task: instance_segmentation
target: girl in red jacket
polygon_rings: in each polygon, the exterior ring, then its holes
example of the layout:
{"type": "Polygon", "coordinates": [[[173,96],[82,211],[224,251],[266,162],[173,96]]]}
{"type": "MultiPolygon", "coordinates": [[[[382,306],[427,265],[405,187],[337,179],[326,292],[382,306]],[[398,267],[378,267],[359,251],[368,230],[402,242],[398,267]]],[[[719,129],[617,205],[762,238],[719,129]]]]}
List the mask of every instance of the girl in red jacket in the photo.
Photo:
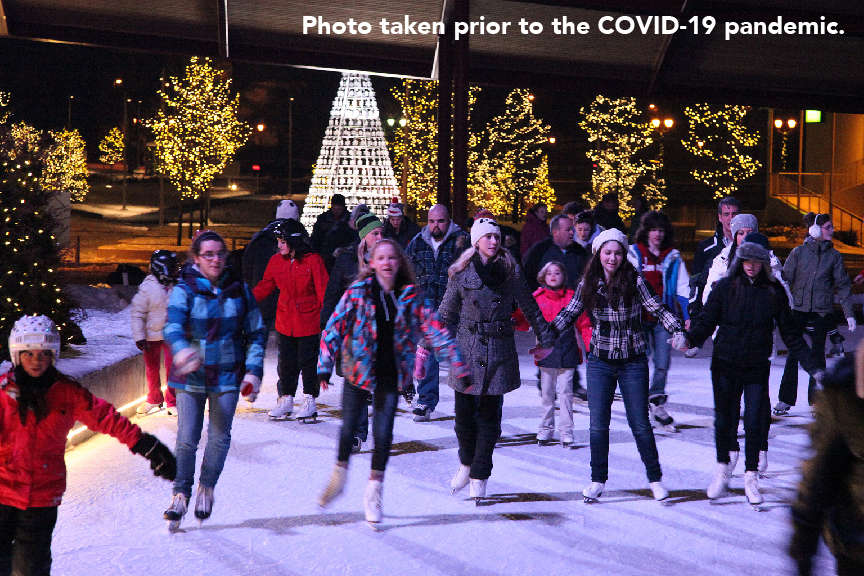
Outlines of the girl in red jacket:
{"type": "Polygon", "coordinates": [[[271,257],[262,280],[252,289],[256,300],[260,302],[278,288],[279,294],[275,327],[278,333],[278,387],[279,405],[270,413],[272,418],[289,416],[293,410],[298,377],[302,371],[304,400],[296,419],[303,421],[317,418],[316,399],[319,393],[316,369],[320,335],[320,316],[329,277],[322,257],[312,252],[306,240],[306,229],[294,219],[286,219],[276,230],[278,253],[271,257]]]}
{"type": "Polygon", "coordinates": [[[46,316],[25,316],[16,322],[9,337],[9,348],[14,368],[0,377],[0,575],[17,574],[22,576],[49,575],[51,566],[51,540],[59,506],[66,487],[65,447],[68,434],[77,420],[92,430],[109,434],[128,446],[131,451],[150,460],[154,475],[173,481],[176,473],[176,463],[173,455],[165,445],[118,413],[111,404],[93,396],[90,392],[55,369],[54,364],[59,355],[60,338],[54,323],[46,316]]]}
{"type": "MultiPolygon", "coordinates": [[[[551,443],[555,425],[555,404],[556,390],[560,404],[559,429],[561,445],[566,448],[571,447],[574,441],[572,407],[573,391],[572,384],[573,372],[582,361],[581,354],[575,338],[575,330],[568,330],[560,335],[551,354],[543,359],[536,362],[540,372],[541,396],[541,422],[537,436],[539,445],[547,445],[551,443]]],[[[574,290],[566,288],[567,280],[566,271],[561,263],[553,261],[546,264],[538,273],[537,280],[540,286],[533,295],[545,319],[551,322],[570,301],[574,294],[574,290]]],[[[584,313],[577,322],[576,326],[586,342],[590,342],[590,322],[584,313]]]]}

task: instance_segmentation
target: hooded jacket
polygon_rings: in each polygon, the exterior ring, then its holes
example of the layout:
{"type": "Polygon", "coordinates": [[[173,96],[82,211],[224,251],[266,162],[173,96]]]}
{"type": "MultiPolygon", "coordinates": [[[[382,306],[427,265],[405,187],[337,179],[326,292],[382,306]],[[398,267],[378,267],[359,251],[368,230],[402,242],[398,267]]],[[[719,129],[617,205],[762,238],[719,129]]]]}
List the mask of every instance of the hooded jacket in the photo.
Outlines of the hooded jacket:
{"type": "Polygon", "coordinates": [[[172,286],[163,286],[152,274],[147,276],[139,286],[138,291],[131,301],[130,315],[133,337],[136,342],[141,340],[156,341],[163,340],[163,330],[167,316],[167,308],[172,286]]]}
{"type": "Polygon", "coordinates": [[[829,313],[834,312],[834,290],[836,289],[846,318],[854,318],[851,294],[851,281],[845,269],[842,256],[830,241],[817,241],[808,236],[804,243],[792,250],[784,265],[783,269],[791,289],[793,301],[793,309],[800,312],[829,313]]]}
{"type": "Polygon", "coordinates": [[[113,436],[131,449],[143,435],[141,429],[119,413],[111,404],[94,396],[80,384],[59,373],[57,381],[46,391],[47,416],[37,423],[33,410],[28,412],[25,425],[21,423],[17,401],[18,390],[13,371],[0,376],[0,504],[22,509],[33,507],[51,507],[60,505],[66,486],[65,452],[67,436],[77,420],[92,430],[113,436]]]}
{"type": "MultiPolygon", "coordinates": [[[[566,330],[556,339],[552,353],[535,364],[540,368],[575,368],[582,363],[582,356],[576,340],[574,330],[566,330]]],[[[537,289],[533,295],[544,318],[548,322],[552,322],[560,311],[569,303],[575,293],[573,289],[562,289],[554,290],[545,286],[537,289]]],[[[581,331],[585,342],[590,342],[590,322],[584,313],[576,323],[576,329],[581,331]],[[587,334],[584,332],[587,324],[587,334]]]]}
{"type": "Polygon", "coordinates": [[[400,228],[398,232],[390,222],[389,218],[384,218],[383,233],[383,237],[395,240],[404,250],[408,245],[421,230],[419,226],[406,216],[403,216],[400,228]]]}
{"type": "Polygon", "coordinates": [[[198,369],[185,375],[178,375],[173,368],[168,377],[168,385],[176,389],[199,393],[237,391],[244,374],[249,373],[261,378],[263,374],[263,362],[266,333],[255,298],[250,289],[230,267],[225,269],[214,287],[194,265],[184,266],[180,282],[173,290],[169,299],[167,323],[163,331],[165,341],[171,346],[172,355],[193,346],[199,350],[204,364],[198,369]]]}

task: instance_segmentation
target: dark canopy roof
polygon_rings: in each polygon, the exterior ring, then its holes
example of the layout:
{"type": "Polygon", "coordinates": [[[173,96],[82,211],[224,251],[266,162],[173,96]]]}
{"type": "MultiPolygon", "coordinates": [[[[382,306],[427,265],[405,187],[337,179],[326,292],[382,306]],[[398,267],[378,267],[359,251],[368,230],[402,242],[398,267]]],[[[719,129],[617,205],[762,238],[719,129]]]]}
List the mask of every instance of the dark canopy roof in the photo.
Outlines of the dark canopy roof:
{"type": "MultiPolygon", "coordinates": [[[[512,22],[506,35],[475,34],[470,37],[470,82],[484,84],[547,86],[587,95],[596,93],[659,97],[668,96],[793,108],[819,108],[864,113],[864,3],[845,0],[533,0],[470,0],[471,21],[512,22]],[[688,30],[671,35],[655,34],[642,32],[604,34],[597,30],[599,19],[610,15],[612,29],[616,18],[622,17],[673,16],[688,30]],[[816,24],[836,22],[841,34],[738,34],[725,39],[725,23],[763,22],[778,21],[816,24]],[[590,23],[589,34],[554,34],[550,28],[553,18],[590,23]],[[537,35],[519,33],[519,20],[543,22],[545,31],[537,35]],[[705,34],[703,16],[714,16],[717,25],[711,34],[705,34]],[[694,33],[691,18],[699,16],[699,34],[694,33]]],[[[219,56],[227,28],[227,45],[231,59],[288,65],[365,71],[371,73],[431,77],[438,39],[434,34],[384,35],[378,25],[382,18],[402,22],[407,14],[413,22],[440,22],[446,0],[149,0],[0,0],[5,17],[5,32],[14,37],[153,51],[219,56]],[[370,22],[370,34],[303,34],[303,16],[321,16],[325,22],[370,22]]]]}

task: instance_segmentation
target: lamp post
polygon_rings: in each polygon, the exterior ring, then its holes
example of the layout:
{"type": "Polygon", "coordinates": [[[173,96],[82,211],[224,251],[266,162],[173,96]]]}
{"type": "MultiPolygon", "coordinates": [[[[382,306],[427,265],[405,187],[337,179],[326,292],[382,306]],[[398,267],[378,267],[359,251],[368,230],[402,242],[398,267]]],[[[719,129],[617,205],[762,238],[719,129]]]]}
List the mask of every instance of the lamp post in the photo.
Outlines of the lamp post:
{"type": "MultiPolygon", "coordinates": [[[[670,117],[662,119],[656,117],[651,120],[651,124],[653,128],[660,136],[659,167],[660,171],[665,168],[665,135],[674,127],[674,119],[670,117]]],[[[659,188],[665,197],[665,179],[659,177],[656,181],[659,188]]],[[[651,108],[656,110],[655,106],[651,104],[651,108]]],[[[700,149],[704,143],[699,142],[700,149]]]]}
{"type": "Polygon", "coordinates": [[[71,130],[71,104],[72,100],[74,97],[74,95],[70,95],[68,98],[67,107],[68,105],[67,111],[68,109],[67,122],[67,129],[71,130]]]}
{"type": "Polygon", "coordinates": [[[775,129],[782,135],[783,139],[782,138],[781,158],[783,169],[784,171],[786,168],[787,144],[787,137],[789,133],[797,127],[797,122],[795,118],[790,118],[785,121],[778,117],[774,122],[775,129]]]}
{"type": "MultiPolygon", "coordinates": [[[[128,101],[125,88],[123,89],[123,127],[122,131],[123,135],[123,151],[122,190],[122,211],[127,209],[127,175],[128,141],[128,106],[127,108],[128,101]]],[[[115,86],[122,86],[124,81],[120,78],[115,80],[115,86]]]]}
{"type": "Polygon", "coordinates": [[[289,100],[289,116],[288,139],[288,196],[293,199],[293,103],[294,99],[292,96],[289,100]]]}

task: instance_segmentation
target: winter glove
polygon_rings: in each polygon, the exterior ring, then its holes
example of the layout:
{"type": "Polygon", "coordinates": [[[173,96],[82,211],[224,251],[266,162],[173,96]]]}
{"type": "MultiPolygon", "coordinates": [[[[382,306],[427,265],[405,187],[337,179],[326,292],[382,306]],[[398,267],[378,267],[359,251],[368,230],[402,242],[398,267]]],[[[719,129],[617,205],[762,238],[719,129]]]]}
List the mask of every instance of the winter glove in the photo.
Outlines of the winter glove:
{"type": "Polygon", "coordinates": [[[141,437],[131,449],[133,453],[141,455],[148,459],[155,476],[171,481],[175,480],[177,468],[175,457],[167,447],[156,437],[148,433],[143,433],[141,437]]]}
{"type": "Polygon", "coordinates": [[[682,351],[686,351],[689,347],[689,343],[687,339],[684,334],[680,332],[676,332],[670,340],[667,341],[670,343],[674,349],[682,351]]]}
{"type": "Polygon", "coordinates": [[[241,383],[241,387],[240,391],[242,396],[250,403],[254,403],[260,390],[261,384],[261,378],[258,377],[248,372],[241,383]]]}
{"type": "Polygon", "coordinates": [[[425,376],[425,363],[430,353],[428,350],[418,347],[416,351],[413,375],[419,380],[422,380],[425,376]]]}
{"type": "Polygon", "coordinates": [[[850,332],[854,332],[855,331],[857,327],[857,323],[855,318],[851,317],[847,318],[847,322],[848,328],[850,332]]]}
{"type": "Polygon", "coordinates": [[[140,351],[145,352],[149,350],[149,343],[146,339],[144,340],[139,340],[135,342],[136,346],[140,351]]]}
{"type": "Polygon", "coordinates": [[[200,368],[203,363],[199,351],[193,347],[187,347],[174,355],[173,360],[173,366],[177,374],[181,376],[191,373],[200,368]]]}
{"type": "Polygon", "coordinates": [[[539,362],[551,354],[554,350],[554,348],[542,348],[538,345],[528,351],[534,356],[535,362],[539,362]]]}

